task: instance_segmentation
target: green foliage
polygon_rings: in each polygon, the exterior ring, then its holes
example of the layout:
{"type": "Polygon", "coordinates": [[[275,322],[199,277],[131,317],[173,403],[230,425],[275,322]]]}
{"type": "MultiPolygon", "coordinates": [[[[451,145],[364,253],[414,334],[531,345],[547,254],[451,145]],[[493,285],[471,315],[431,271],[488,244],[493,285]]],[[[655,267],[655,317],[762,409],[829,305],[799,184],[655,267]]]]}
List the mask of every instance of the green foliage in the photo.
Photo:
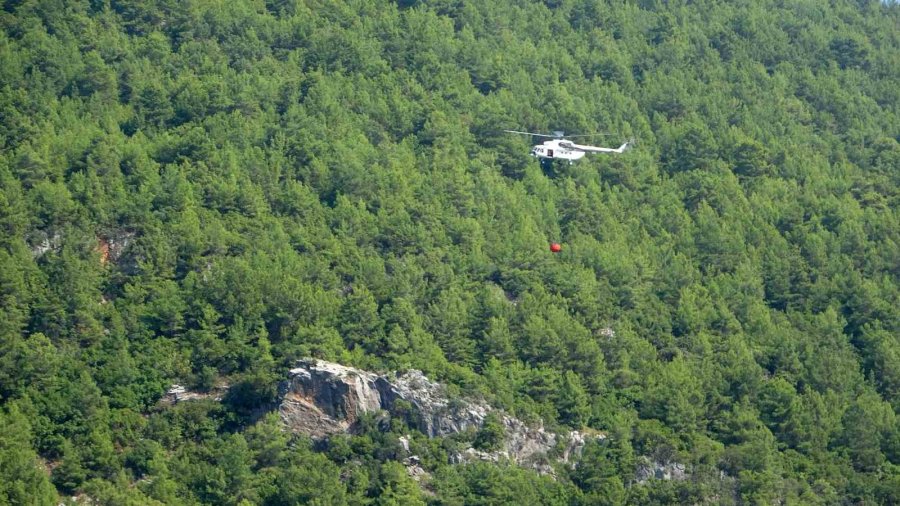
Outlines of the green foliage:
{"type": "Polygon", "coordinates": [[[499,449],[506,435],[505,429],[499,416],[495,413],[491,411],[486,417],[482,425],[477,432],[473,443],[473,447],[479,450],[486,451],[494,451],[499,449]]]}
{"type": "Polygon", "coordinates": [[[578,495],[577,489],[571,484],[557,482],[546,476],[539,476],[514,466],[499,466],[478,462],[461,466],[450,466],[442,468],[433,481],[439,500],[445,504],[470,504],[485,505],[520,504],[523,497],[538,504],[557,505],[570,504],[578,495]]]}
{"type": "Polygon", "coordinates": [[[47,505],[56,503],[57,494],[47,475],[44,471],[31,443],[32,434],[30,425],[15,404],[10,404],[0,415],[0,469],[3,473],[3,479],[0,486],[0,504],[28,504],[47,505]]]}
{"type": "Polygon", "coordinates": [[[397,462],[390,461],[381,466],[379,480],[381,484],[375,504],[382,506],[399,506],[404,505],[425,506],[425,501],[423,499],[423,493],[416,483],[409,477],[403,465],[397,462]]]}
{"type": "MultiPolygon", "coordinates": [[[[806,2],[410,1],[116,2],[4,2],[0,31],[0,503],[56,503],[57,495],[84,494],[99,504],[508,504],[527,499],[538,504],[852,503],[893,504],[900,498],[900,358],[897,260],[900,256],[900,99],[896,2],[806,2]],[[411,436],[430,478],[424,493],[400,465],[399,433],[419,425],[411,405],[404,420],[328,443],[325,453],[280,432],[270,412],[280,378],[303,355],[384,371],[416,368],[460,391],[480,396],[521,419],[610,436],[584,449],[587,463],[553,481],[521,469],[481,463],[451,468],[445,443],[411,436]],[[625,156],[589,156],[575,165],[542,167],[527,156],[530,140],[501,133],[510,129],[605,132],[639,141],[625,156]],[[634,474],[639,456],[688,464],[691,481],[635,485],[634,474]],[[161,405],[158,399],[175,382],[217,396],[229,384],[224,399],[161,405]],[[550,241],[564,244],[560,255],[547,252],[550,241]]],[[[493,419],[471,435],[480,449],[498,448],[503,426],[493,419]]]]}

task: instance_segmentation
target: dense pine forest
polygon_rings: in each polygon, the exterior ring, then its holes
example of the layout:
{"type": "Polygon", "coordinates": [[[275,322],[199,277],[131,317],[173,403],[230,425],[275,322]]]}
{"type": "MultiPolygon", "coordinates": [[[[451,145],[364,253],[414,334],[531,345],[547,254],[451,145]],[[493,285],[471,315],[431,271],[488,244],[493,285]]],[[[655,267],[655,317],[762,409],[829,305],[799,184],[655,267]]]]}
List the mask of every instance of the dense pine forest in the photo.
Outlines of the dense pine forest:
{"type": "Polygon", "coordinates": [[[870,0],[491,0],[133,0],[5,0],[0,22],[0,503],[358,505],[641,504],[898,504],[900,495],[900,5],[870,0]],[[311,356],[374,371],[417,370],[528,421],[606,434],[586,448],[581,463],[544,475],[506,463],[449,464],[447,454],[458,440],[412,436],[431,479],[420,487],[398,461],[398,437],[413,430],[398,421],[318,442],[285,432],[271,409],[280,382],[298,358],[311,356]],[[573,165],[542,166],[528,155],[532,140],[503,129],[611,134],[594,142],[614,146],[634,136],[637,145],[624,155],[591,155],[573,165]],[[642,458],[685,464],[689,479],[636,482],[635,469],[642,458]],[[201,392],[228,389],[223,398],[164,405],[159,401],[173,383],[201,392]]]}

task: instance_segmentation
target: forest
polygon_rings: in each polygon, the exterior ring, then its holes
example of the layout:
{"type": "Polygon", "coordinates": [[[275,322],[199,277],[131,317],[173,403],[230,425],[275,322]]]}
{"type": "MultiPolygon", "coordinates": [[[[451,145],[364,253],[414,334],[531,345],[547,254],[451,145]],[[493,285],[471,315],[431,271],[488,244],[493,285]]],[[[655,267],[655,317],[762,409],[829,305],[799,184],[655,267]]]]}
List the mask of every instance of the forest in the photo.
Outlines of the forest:
{"type": "Polygon", "coordinates": [[[494,505],[530,503],[544,505],[767,504],[898,504],[900,490],[900,4],[869,0],[4,0],[0,12],[0,504],[195,505],[494,505]],[[593,430],[608,436],[586,447],[581,462],[546,476],[504,462],[451,465],[446,458],[455,441],[413,436],[431,480],[417,485],[397,459],[398,438],[411,428],[366,423],[359,433],[317,442],[285,432],[270,407],[288,370],[305,356],[375,371],[416,370],[517,416],[552,428],[593,430]],[[591,155],[576,163],[543,167],[528,155],[532,140],[504,129],[609,134],[593,141],[612,147],[633,136],[637,144],[623,155],[591,155]],[[636,463],[643,457],[685,464],[690,479],[636,482],[636,463]],[[159,404],[173,383],[201,391],[230,386],[224,400],[159,404]]]}

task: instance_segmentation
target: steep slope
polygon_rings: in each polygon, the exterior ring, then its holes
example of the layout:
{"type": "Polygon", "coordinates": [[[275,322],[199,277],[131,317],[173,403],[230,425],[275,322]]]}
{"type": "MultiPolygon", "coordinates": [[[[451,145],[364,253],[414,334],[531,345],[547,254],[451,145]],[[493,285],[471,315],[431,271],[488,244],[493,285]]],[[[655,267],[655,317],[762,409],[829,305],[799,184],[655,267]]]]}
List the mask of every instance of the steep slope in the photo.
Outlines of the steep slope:
{"type": "Polygon", "coordinates": [[[223,504],[320,502],[324,504],[512,502],[530,496],[537,503],[894,503],[900,496],[900,310],[900,199],[900,7],[876,1],[688,2],[570,0],[473,2],[354,0],[188,1],[5,1],[0,20],[0,414],[8,423],[0,444],[0,500],[18,501],[23,490],[87,495],[105,503],[223,504]],[[435,487],[425,496],[397,461],[399,441],[412,427],[365,425],[358,434],[319,445],[281,433],[276,419],[253,417],[276,399],[278,381],[304,355],[381,372],[414,368],[460,392],[475,394],[520,419],[610,434],[585,448],[583,465],[555,480],[484,463],[449,467],[453,438],[412,441],[435,487]],[[501,133],[507,129],[612,132],[610,143],[635,136],[638,145],[624,156],[591,158],[545,171],[528,155],[529,140],[501,133]],[[691,466],[692,480],[631,486],[643,479],[635,454],[691,466]],[[209,391],[224,382],[232,385],[222,404],[211,401],[157,405],[171,383],[209,391]]]}

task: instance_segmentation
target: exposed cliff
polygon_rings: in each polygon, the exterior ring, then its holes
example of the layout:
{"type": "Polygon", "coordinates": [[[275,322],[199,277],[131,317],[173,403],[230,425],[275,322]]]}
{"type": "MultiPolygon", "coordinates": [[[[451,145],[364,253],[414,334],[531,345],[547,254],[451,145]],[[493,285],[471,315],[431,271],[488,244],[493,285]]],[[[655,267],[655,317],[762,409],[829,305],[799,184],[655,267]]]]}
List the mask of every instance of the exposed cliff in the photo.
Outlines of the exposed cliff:
{"type": "Polygon", "coordinates": [[[320,360],[305,359],[300,361],[297,368],[291,370],[289,380],[282,385],[279,410],[286,425],[293,431],[319,438],[336,433],[352,431],[361,414],[385,411],[393,415],[399,414],[398,401],[405,401],[404,414],[416,424],[419,430],[430,437],[445,436],[481,428],[489,413],[495,413],[503,427],[504,437],[497,450],[489,452],[468,448],[451,457],[456,463],[478,459],[495,461],[505,459],[542,470],[548,470],[542,459],[554,449],[560,461],[567,462],[580,455],[585,443],[585,435],[577,431],[558,435],[539,426],[532,426],[491,407],[482,401],[471,399],[451,399],[443,385],[430,380],[419,371],[412,370],[395,376],[384,376],[320,360]],[[413,413],[409,416],[409,405],[413,413]]]}
{"type": "Polygon", "coordinates": [[[302,360],[297,368],[291,370],[288,381],[281,386],[281,399],[279,410],[283,420],[292,431],[309,435],[315,438],[320,438],[335,433],[349,431],[359,418],[360,414],[375,412],[386,408],[382,396],[383,384],[379,390],[379,376],[361,370],[323,361],[311,360],[302,360]]]}

